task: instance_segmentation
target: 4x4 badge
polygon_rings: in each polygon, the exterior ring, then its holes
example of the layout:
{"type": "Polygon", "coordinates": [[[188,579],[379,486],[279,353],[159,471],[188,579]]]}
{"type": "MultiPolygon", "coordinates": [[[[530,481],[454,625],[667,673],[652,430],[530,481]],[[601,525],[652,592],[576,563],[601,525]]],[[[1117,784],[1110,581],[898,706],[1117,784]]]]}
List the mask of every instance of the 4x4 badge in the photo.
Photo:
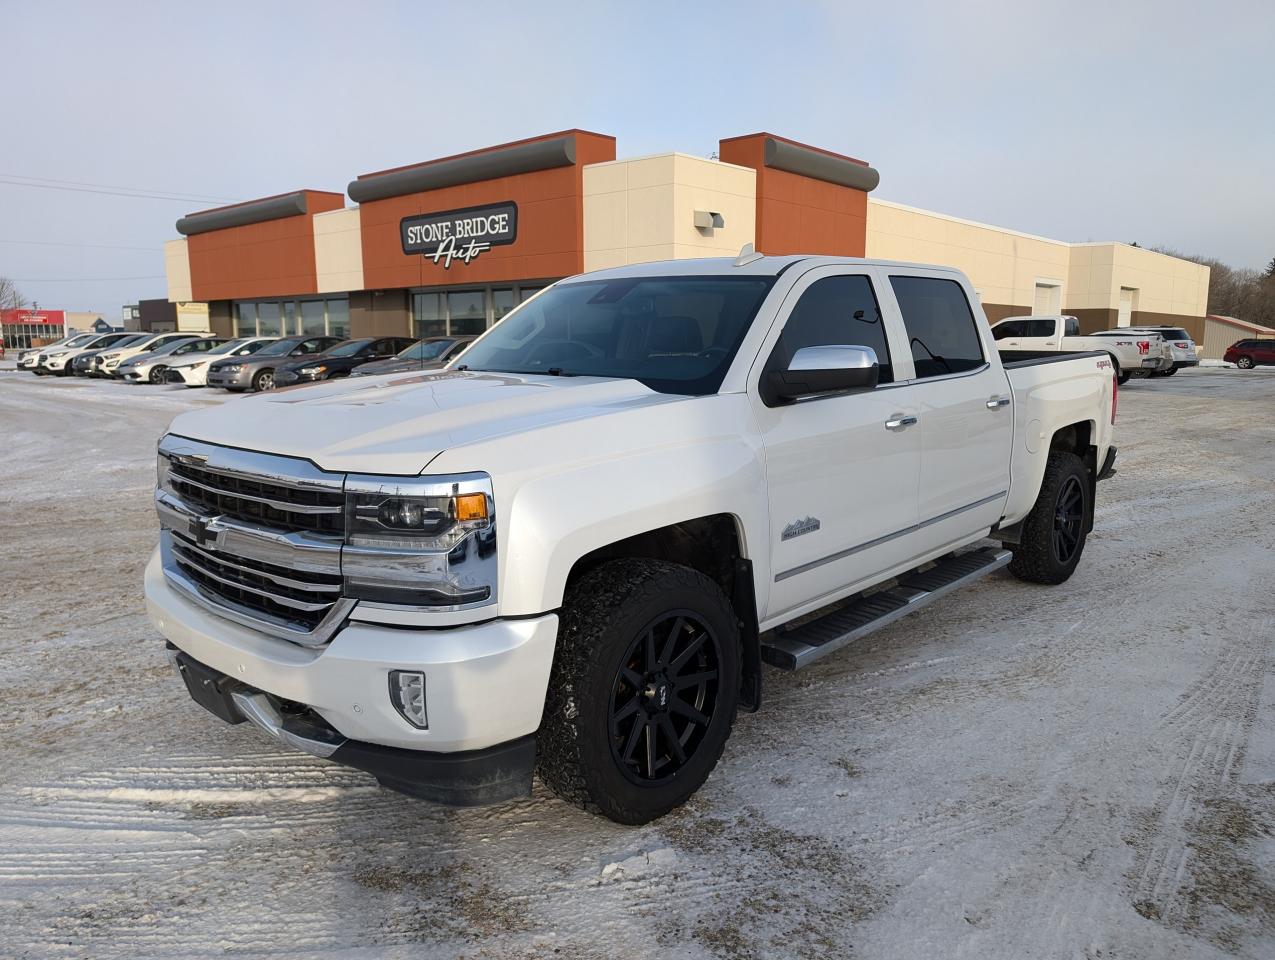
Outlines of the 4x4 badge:
{"type": "Polygon", "coordinates": [[[819,530],[821,525],[819,518],[808,517],[792,521],[782,531],[781,540],[786,541],[805,534],[819,530]]]}

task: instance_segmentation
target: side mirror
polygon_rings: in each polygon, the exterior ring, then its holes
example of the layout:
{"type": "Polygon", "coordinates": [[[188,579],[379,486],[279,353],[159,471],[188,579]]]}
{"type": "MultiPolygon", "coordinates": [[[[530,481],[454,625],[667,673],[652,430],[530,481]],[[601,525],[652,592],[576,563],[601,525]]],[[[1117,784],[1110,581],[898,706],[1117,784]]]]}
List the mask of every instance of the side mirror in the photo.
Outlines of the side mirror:
{"type": "Polygon", "coordinates": [[[785,370],[771,370],[765,378],[769,396],[765,398],[772,405],[789,402],[805,397],[870,389],[877,385],[879,376],[878,359],[873,348],[857,345],[825,345],[801,348],[794,355],[785,370]]]}

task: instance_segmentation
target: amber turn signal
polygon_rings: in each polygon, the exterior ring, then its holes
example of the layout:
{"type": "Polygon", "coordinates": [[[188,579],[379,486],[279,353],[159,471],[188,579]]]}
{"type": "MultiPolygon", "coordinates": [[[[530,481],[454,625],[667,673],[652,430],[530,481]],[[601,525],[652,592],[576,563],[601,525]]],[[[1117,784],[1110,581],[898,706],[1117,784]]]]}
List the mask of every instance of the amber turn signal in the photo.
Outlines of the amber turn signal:
{"type": "Polygon", "coordinates": [[[486,519],[488,515],[487,499],[485,494],[479,493],[457,495],[455,498],[456,520],[462,522],[486,519]]]}

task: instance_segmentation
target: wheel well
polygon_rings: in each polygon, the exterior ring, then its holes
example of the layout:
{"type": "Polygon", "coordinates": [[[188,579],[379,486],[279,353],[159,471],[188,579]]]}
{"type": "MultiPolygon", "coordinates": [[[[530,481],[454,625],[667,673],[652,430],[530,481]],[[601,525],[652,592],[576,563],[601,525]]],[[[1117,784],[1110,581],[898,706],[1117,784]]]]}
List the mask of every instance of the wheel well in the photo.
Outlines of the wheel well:
{"type": "Polygon", "coordinates": [[[641,533],[596,549],[576,561],[567,578],[567,590],[584,575],[606,561],[623,558],[642,557],[677,563],[699,571],[717,583],[732,605],[740,626],[741,649],[740,708],[751,711],[759,709],[761,698],[761,665],[755,592],[751,562],[744,557],[737,519],[726,513],[684,521],[641,533]]]}
{"type": "Polygon", "coordinates": [[[1051,439],[1050,451],[1060,450],[1074,452],[1081,460],[1085,466],[1089,481],[1089,493],[1086,520],[1086,533],[1093,529],[1094,500],[1098,472],[1097,449],[1092,443],[1093,425],[1091,421],[1082,421],[1065,426],[1056,431],[1051,439]]]}
{"type": "Polygon", "coordinates": [[[641,533],[594,550],[580,558],[573,566],[567,580],[567,587],[604,561],[618,558],[641,557],[665,560],[693,568],[714,580],[729,597],[733,588],[736,560],[742,556],[737,525],[734,516],[719,514],[686,521],[641,533]]]}

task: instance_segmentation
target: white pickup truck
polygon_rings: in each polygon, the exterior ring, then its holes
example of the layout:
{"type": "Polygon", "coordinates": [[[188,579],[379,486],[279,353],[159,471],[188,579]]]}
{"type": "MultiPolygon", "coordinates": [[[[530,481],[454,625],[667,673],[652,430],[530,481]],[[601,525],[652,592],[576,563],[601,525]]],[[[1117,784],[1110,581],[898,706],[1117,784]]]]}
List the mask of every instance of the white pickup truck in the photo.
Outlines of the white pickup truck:
{"type": "Polygon", "coordinates": [[[447,804],[488,803],[528,793],[534,769],[562,798],[625,823],[644,823],[676,807],[702,785],[722,753],[738,708],[758,709],[764,664],[796,670],[1002,566],[1028,582],[1062,584],[1076,568],[1092,523],[1096,482],[1113,470],[1116,400],[1112,364],[1106,354],[1021,353],[1003,363],[968,279],[953,269],[864,260],[743,253],[737,260],[684,260],[613,269],[560,281],[518,307],[443,371],[367,377],[272,393],[179,416],[159,443],[156,500],[162,535],[145,575],[146,606],[194,700],[226,722],[250,721],[288,746],[366,771],[389,788],[447,804]]]}
{"type": "Polygon", "coordinates": [[[1173,353],[1162,335],[1143,332],[1131,332],[1127,335],[1118,335],[1119,331],[1087,336],[1081,335],[1078,317],[1065,315],[1008,317],[992,326],[992,334],[1001,350],[1058,351],[1103,351],[1109,355],[1115,367],[1118,383],[1123,384],[1132,376],[1143,377],[1173,370],[1173,353]]]}

